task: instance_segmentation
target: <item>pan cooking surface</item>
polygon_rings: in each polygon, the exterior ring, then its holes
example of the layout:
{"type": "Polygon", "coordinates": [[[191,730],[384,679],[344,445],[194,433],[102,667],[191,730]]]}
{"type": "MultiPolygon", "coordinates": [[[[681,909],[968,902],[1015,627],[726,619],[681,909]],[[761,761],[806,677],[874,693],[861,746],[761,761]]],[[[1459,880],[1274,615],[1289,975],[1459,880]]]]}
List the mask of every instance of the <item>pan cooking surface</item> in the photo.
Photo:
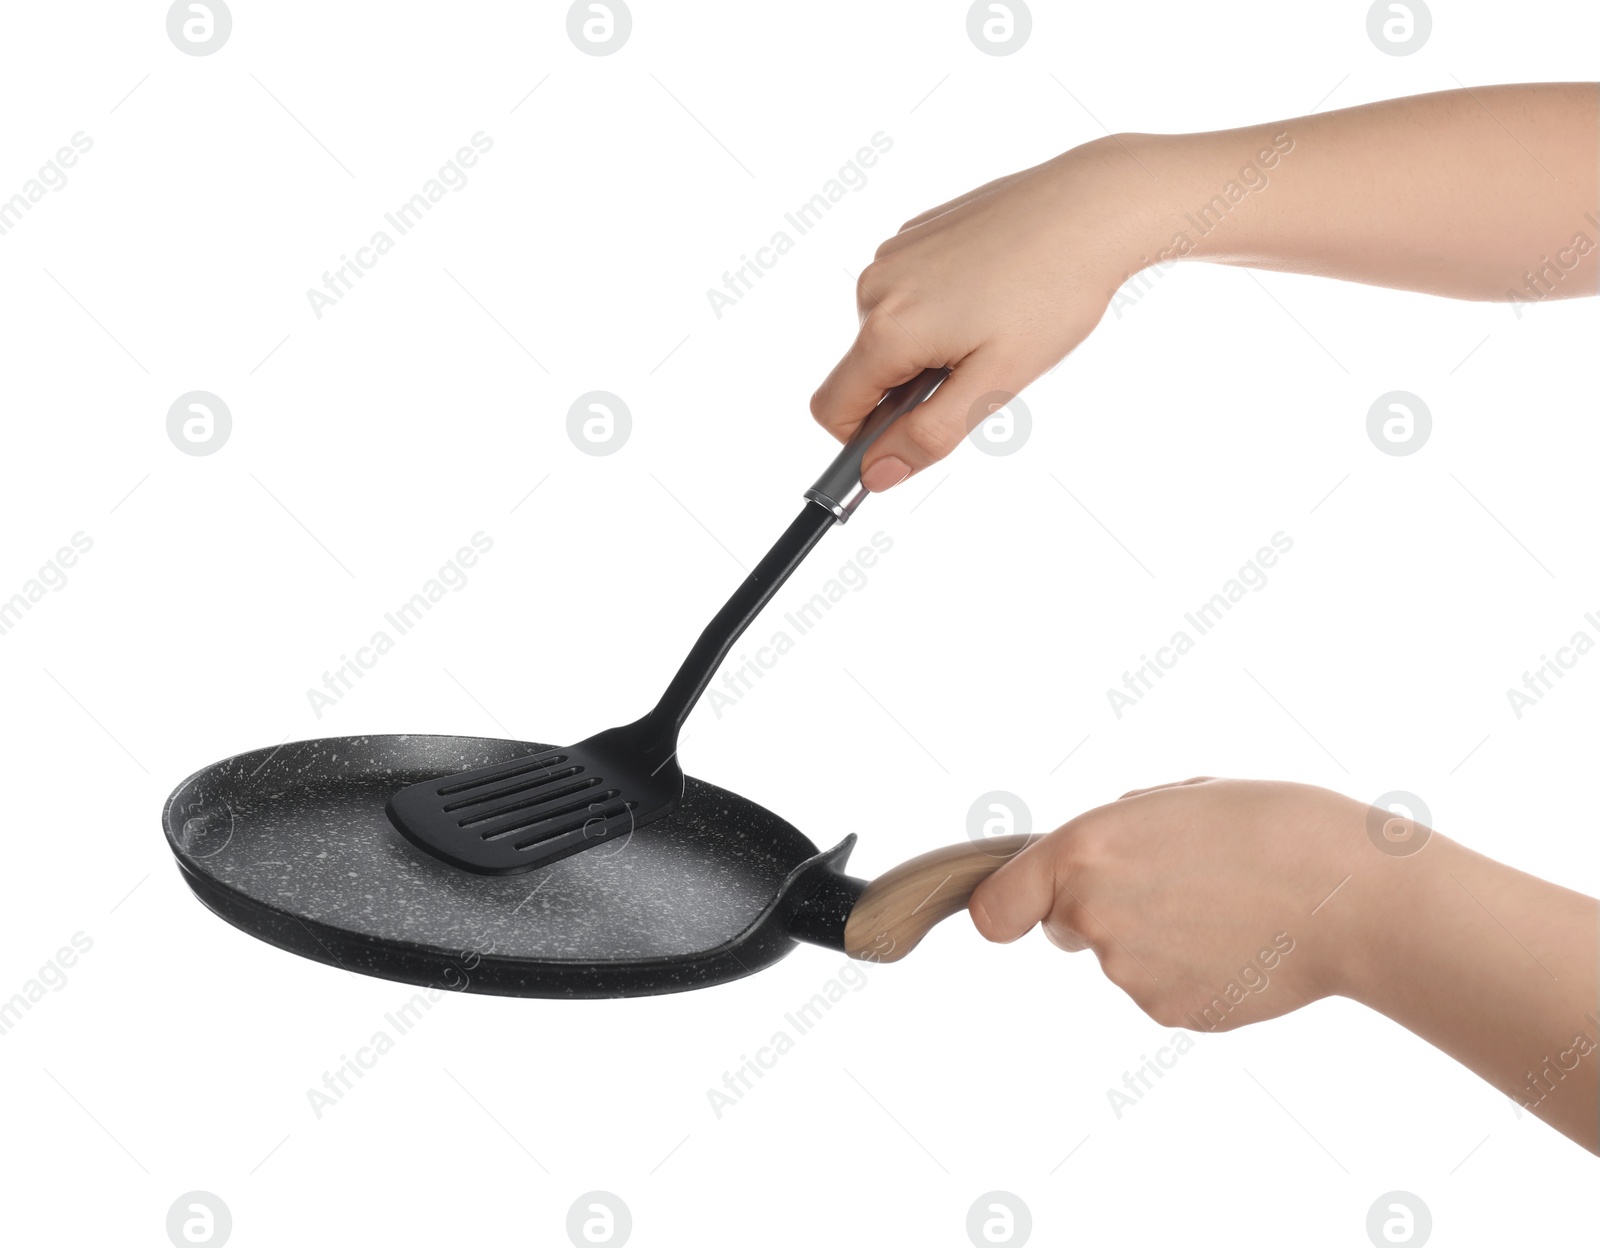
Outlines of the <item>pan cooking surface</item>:
{"type": "Polygon", "coordinates": [[[761,806],[689,777],[682,807],[657,823],[529,874],[480,876],[443,864],[405,841],[385,817],[386,799],[404,785],[548,749],[540,744],[439,736],[371,736],[314,740],[244,753],[197,772],[173,794],[163,818],[168,838],[192,888],[222,917],[271,942],[349,969],[431,984],[457,965],[474,990],[532,995],[611,995],[628,989],[605,969],[668,959],[654,973],[670,982],[638,991],[661,991],[735,977],[782,957],[790,940],[757,940],[715,966],[694,961],[745,934],[772,906],[789,874],[818,851],[800,832],[761,806]],[[586,991],[583,966],[599,968],[586,991]]]}

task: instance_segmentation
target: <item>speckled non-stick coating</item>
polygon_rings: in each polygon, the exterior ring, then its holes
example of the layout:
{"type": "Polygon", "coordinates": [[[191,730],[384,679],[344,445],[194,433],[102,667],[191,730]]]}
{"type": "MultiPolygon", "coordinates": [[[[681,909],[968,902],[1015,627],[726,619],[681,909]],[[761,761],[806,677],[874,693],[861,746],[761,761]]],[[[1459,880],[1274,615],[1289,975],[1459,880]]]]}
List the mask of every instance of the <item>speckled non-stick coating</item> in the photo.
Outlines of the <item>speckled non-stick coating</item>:
{"type": "Polygon", "coordinates": [[[328,738],[243,753],[195,773],[174,792],[163,815],[167,837],[191,887],[218,914],[262,939],[347,969],[449,988],[538,996],[598,996],[670,991],[748,974],[784,955],[793,941],[772,917],[790,877],[819,851],[802,833],[758,805],[689,777],[683,803],[673,814],[630,835],[529,873],[500,877],[469,873],[432,858],[399,836],[384,813],[389,794],[407,784],[548,749],[546,745],[473,738],[410,735],[328,738]]]}

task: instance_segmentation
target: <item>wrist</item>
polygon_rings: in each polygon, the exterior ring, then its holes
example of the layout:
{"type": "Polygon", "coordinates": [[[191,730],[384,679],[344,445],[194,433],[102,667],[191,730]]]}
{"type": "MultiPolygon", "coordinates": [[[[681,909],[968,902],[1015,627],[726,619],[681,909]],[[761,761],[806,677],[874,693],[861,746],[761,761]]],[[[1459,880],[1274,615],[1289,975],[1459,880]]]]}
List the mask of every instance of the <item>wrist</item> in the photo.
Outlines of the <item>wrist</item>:
{"type": "Polygon", "coordinates": [[[1393,980],[1397,951],[1407,948],[1406,925],[1416,919],[1431,893],[1430,883],[1443,871],[1439,864],[1448,842],[1430,830],[1387,811],[1328,790],[1313,789],[1296,825],[1311,865],[1307,874],[1319,882],[1309,895],[1298,885],[1292,905],[1305,916],[1298,921],[1308,950],[1311,975],[1319,996],[1342,996],[1371,1006],[1393,980]]]}
{"type": "Polygon", "coordinates": [[[1063,206],[1069,240],[1081,248],[1087,243],[1100,260],[1099,268],[1108,291],[1114,291],[1140,272],[1158,262],[1170,235],[1156,173],[1149,163],[1144,141],[1156,136],[1122,134],[1105,136],[1069,150],[1051,162],[1059,178],[1059,201],[1063,206]]]}
{"type": "Polygon", "coordinates": [[[1121,265],[1123,282],[1149,268],[1167,268],[1183,260],[1272,264],[1271,223],[1274,186],[1292,170],[1296,149],[1295,135],[1287,123],[1227,131],[1181,135],[1126,133],[1100,139],[1073,152],[1091,152],[1100,170],[1102,193],[1118,218],[1107,228],[1111,249],[1121,265]]]}
{"type": "Polygon", "coordinates": [[[1394,818],[1390,812],[1368,807],[1364,809],[1362,834],[1351,849],[1350,881],[1323,913],[1333,912],[1334,947],[1330,959],[1330,990],[1395,1019],[1397,1006],[1414,986],[1419,968],[1441,955],[1440,933],[1459,930],[1459,902],[1464,900],[1451,876],[1464,852],[1461,846],[1436,832],[1394,818]],[[1398,852],[1398,835],[1384,839],[1391,826],[1426,838],[1417,849],[1398,852]],[[1380,847],[1380,838],[1392,849],[1380,847]]]}

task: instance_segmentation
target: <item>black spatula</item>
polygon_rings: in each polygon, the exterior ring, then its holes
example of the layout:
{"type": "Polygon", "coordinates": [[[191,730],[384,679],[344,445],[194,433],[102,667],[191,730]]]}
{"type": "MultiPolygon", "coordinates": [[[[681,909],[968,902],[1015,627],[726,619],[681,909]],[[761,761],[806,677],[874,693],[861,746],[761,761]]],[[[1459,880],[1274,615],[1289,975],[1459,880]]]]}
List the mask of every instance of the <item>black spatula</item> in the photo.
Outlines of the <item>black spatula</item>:
{"type": "Polygon", "coordinates": [[[931,396],[948,374],[948,369],[930,369],[888,393],[861,425],[819,480],[805,493],[806,507],[707,626],[652,712],[630,724],[609,729],[574,745],[409,786],[391,795],[387,816],[406,838],[432,855],[462,868],[486,874],[511,874],[539,867],[633,830],[667,814],[681,801],[685,776],[676,758],[680,728],[732,645],[828,529],[847,520],[866,494],[859,477],[863,455],[888,426],[931,396]]]}

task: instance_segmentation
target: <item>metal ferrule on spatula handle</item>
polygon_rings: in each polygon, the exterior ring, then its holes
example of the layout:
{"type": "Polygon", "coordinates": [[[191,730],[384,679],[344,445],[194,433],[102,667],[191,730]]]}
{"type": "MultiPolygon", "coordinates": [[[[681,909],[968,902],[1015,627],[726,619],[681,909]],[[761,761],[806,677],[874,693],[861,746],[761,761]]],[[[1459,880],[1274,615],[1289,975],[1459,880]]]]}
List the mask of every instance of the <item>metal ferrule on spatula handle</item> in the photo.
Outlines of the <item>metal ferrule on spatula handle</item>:
{"type": "Polygon", "coordinates": [[[805,492],[805,498],[827,508],[841,524],[846,522],[868,492],[861,482],[862,461],[867,451],[894,422],[926,401],[949,375],[950,370],[940,367],[927,369],[916,377],[889,391],[859,426],[837,456],[813,486],[805,492]]]}

